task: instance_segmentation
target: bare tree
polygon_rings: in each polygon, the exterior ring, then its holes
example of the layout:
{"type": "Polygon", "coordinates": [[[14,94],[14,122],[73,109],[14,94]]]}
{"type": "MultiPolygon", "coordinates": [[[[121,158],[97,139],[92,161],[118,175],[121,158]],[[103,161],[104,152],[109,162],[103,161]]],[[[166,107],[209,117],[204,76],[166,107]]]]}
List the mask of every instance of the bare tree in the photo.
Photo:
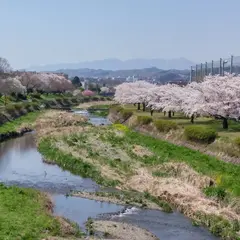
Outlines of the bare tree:
{"type": "Polygon", "coordinates": [[[11,67],[7,59],[0,57],[0,73],[5,73],[11,71],[11,67]]]}

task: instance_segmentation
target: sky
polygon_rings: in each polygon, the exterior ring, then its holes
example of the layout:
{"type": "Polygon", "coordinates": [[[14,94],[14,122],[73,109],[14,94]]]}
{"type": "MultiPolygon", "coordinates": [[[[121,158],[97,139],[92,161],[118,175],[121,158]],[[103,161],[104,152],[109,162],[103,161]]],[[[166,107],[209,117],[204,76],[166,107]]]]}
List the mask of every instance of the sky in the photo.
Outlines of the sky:
{"type": "Polygon", "coordinates": [[[1,25],[0,44],[0,56],[7,58],[14,68],[25,68],[33,65],[80,62],[110,58],[118,58],[123,60],[135,58],[160,58],[169,59],[183,57],[196,62],[202,62],[219,59],[221,57],[228,57],[232,54],[236,56],[240,55],[240,21],[239,14],[240,0],[117,0],[0,0],[0,21],[1,25]]]}

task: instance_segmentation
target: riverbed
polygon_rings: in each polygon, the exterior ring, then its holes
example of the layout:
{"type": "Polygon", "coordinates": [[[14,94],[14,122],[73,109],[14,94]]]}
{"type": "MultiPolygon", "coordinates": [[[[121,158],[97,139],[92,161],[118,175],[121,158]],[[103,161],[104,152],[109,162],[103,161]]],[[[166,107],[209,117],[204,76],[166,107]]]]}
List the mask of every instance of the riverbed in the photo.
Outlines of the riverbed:
{"type": "MultiPolygon", "coordinates": [[[[88,217],[99,219],[117,221],[134,224],[146,229],[153,233],[161,240],[171,240],[175,239],[182,240],[190,240],[194,239],[203,240],[211,240],[218,239],[208,232],[205,228],[193,226],[190,220],[178,212],[170,213],[166,213],[156,210],[139,209],[134,207],[130,207],[126,208],[125,206],[75,197],[67,196],[72,190],[81,191],[96,191],[100,189],[100,186],[90,179],[80,177],[63,170],[56,165],[51,165],[44,163],[41,155],[37,150],[34,139],[34,131],[21,137],[4,142],[0,144],[0,181],[8,185],[15,185],[29,188],[33,188],[50,193],[55,205],[54,210],[54,214],[63,216],[79,224],[80,228],[85,228],[84,224],[88,217]]],[[[86,111],[76,111],[76,114],[86,115],[92,124],[99,125],[111,124],[106,118],[98,117],[91,115],[86,111]]]]}

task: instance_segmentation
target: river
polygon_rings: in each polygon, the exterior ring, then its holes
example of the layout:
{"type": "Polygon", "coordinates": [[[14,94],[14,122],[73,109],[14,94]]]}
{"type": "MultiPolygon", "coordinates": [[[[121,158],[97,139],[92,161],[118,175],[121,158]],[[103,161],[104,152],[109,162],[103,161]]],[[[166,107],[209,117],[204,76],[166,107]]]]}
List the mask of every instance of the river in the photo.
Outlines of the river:
{"type": "MultiPolygon", "coordinates": [[[[85,229],[84,224],[88,217],[131,223],[139,226],[148,230],[157,236],[160,240],[213,240],[218,239],[208,232],[205,228],[193,226],[190,220],[178,212],[170,213],[166,213],[156,210],[139,209],[134,207],[126,209],[124,206],[103,202],[68,196],[68,193],[72,190],[96,191],[100,188],[95,182],[90,179],[80,177],[63,170],[59,167],[55,165],[50,165],[43,162],[41,154],[37,150],[34,139],[34,131],[21,137],[0,143],[0,181],[8,185],[15,185],[30,188],[34,188],[50,193],[55,204],[54,211],[55,215],[63,216],[79,224],[81,228],[85,229]]],[[[111,124],[106,118],[92,116],[85,111],[76,111],[76,114],[81,114],[87,116],[92,124],[100,125],[111,124]]]]}

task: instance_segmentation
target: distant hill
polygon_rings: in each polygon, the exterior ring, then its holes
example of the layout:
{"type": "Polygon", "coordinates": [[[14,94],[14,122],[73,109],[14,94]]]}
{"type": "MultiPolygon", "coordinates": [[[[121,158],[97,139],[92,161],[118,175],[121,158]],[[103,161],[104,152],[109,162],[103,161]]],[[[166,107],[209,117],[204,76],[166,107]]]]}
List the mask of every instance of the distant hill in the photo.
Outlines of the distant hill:
{"type": "Polygon", "coordinates": [[[189,79],[189,70],[164,70],[154,67],[150,68],[137,69],[123,70],[115,70],[117,71],[108,70],[96,69],[98,70],[85,68],[83,69],[60,69],[53,72],[59,72],[67,74],[70,77],[78,76],[81,77],[88,77],[109,78],[126,78],[129,76],[135,76],[136,78],[143,79],[154,79],[158,82],[166,82],[173,81],[171,82],[178,81],[188,81],[189,79]]]}
{"type": "Polygon", "coordinates": [[[154,67],[165,70],[172,69],[176,69],[180,70],[189,69],[191,65],[195,65],[195,63],[187,59],[183,58],[169,59],[170,60],[158,58],[152,59],[132,59],[123,61],[118,59],[112,59],[108,59],[91,61],[75,63],[69,63],[53,64],[38,66],[32,66],[26,69],[28,71],[55,71],[59,69],[99,69],[116,71],[117,70],[128,70],[135,69],[150,68],[154,67]]]}

